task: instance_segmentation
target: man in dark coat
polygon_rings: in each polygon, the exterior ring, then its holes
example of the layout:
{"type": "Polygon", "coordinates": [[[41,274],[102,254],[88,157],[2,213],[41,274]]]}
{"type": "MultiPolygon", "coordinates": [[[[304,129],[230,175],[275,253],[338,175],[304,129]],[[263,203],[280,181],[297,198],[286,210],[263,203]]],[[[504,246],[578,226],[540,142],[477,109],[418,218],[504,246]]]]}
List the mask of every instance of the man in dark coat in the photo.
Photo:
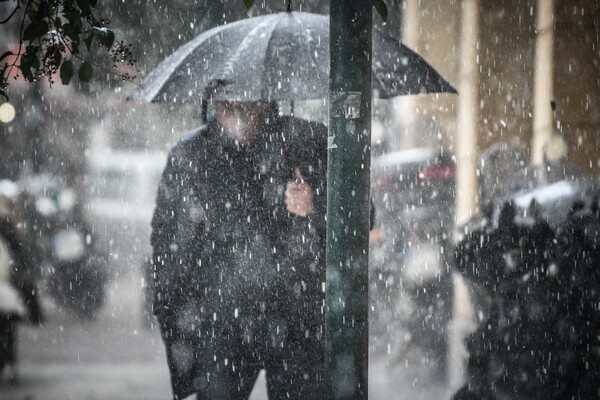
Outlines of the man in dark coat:
{"type": "Polygon", "coordinates": [[[216,118],[178,142],[171,151],[159,187],[152,228],[155,298],[154,309],[166,347],[174,398],[178,400],[197,392],[200,399],[247,399],[260,370],[266,368],[268,393],[271,399],[310,399],[323,397],[323,286],[325,279],[324,262],[327,134],[325,126],[295,118],[278,116],[273,103],[216,102],[216,118]]]}

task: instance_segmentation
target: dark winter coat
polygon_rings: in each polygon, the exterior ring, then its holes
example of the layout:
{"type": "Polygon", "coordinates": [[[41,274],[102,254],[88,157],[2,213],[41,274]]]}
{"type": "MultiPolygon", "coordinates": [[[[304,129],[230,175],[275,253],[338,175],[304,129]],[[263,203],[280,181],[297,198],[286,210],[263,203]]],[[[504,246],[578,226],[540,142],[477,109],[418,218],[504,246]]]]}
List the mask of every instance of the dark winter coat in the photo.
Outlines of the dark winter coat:
{"type": "Polygon", "coordinates": [[[253,348],[269,357],[295,337],[310,332],[320,341],[322,322],[323,284],[325,280],[324,255],[325,235],[326,127],[291,117],[272,116],[266,123],[260,136],[248,145],[238,145],[225,135],[214,120],[179,141],[171,151],[159,187],[152,225],[152,236],[155,294],[154,311],[158,319],[166,346],[174,394],[181,399],[196,390],[206,365],[224,360],[224,365],[247,362],[236,350],[242,340],[253,344],[253,348]],[[296,166],[314,190],[314,209],[308,217],[298,217],[289,213],[283,200],[287,182],[293,180],[296,166]]]}

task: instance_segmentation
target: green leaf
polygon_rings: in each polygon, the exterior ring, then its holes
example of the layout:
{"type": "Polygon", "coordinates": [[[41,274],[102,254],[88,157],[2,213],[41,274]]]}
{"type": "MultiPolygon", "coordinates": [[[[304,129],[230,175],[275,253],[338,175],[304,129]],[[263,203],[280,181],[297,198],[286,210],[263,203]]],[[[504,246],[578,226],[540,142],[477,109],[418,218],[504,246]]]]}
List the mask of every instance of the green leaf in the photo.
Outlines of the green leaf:
{"type": "Polygon", "coordinates": [[[249,9],[254,5],[255,1],[256,0],[243,0],[244,6],[248,9],[249,9]]]}
{"type": "Polygon", "coordinates": [[[78,44],[80,40],[80,38],[81,30],[69,23],[68,23],[64,25],[63,26],[63,31],[66,36],[70,38],[73,42],[78,44]]]}
{"type": "Polygon", "coordinates": [[[77,0],[77,4],[79,7],[83,15],[88,14],[90,12],[92,7],[90,1],[91,0],[77,0]]]}
{"type": "Polygon", "coordinates": [[[4,86],[7,85],[7,82],[6,82],[8,78],[5,74],[7,69],[8,69],[8,65],[6,64],[4,64],[0,70],[0,88],[2,87],[6,87],[4,86]]]}
{"type": "Polygon", "coordinates": [[[103,27],[99,28],[95,27],[93,28],[99,43],[108,49],[110,49],[112,46],[114,42],[115,38],[114,32],[108,29],[103,27]]]}
{"type": "Polygon", "coordinates": [[[44,35],[49,31],[49,27],[47,21],[41,21],[37,22],[33,22],[27,26],[23,33],[23,39],[26,41],[30,41],[34,39],[44,35]]]}
{"type": "Polygon", "coordinates": [[[85,43],[88,50],[92,49],[91,48],[94,37],[94,35],[93,33],[84,39],[84,43],[85,43]]]}
{"type": "Polygon", "coordinates": [[[80,66],[78,73],[78,78],[83,82],[88,82],[92,79],[93,75],[93,68],[90,62],[86,61],[80,66]]]}
{"type": "Polygon", "coordinates": [[[0,56],[0,61],[1,61],[8,57],[9,56],[14,55],[14,53],[10,51],[7,51],[0,56]]]}
{"type": "Polygon", "coordinates": [[[32,62],[31,67],[32,68],[35,70],[39,70],[41,66],[41,62],[39,57],[35,56],[37,57],[34,57],[32,62]]]}
{"type": "Polygon", "coordinates": [[[25,78],[30,82],[34,80],[32,71],[31,70],[35,65],[40,66],[40,61],[38,56],[39,46],[35,45],[28,45],[24,54],[20,58],[20,65],[18,66],[25,78]]]}
{"type": "Polygon", "coordinates": [[[66,12],[64,15],[72,25],[81,25],[81,14],[76,10],[72,10],[74,11],[66,12]]]}
{"type": "Polygon", "coordinates": [[[19,66],[19,68],[24,77],[27,81],[32,82],[34,79],[33,74],[31,70],[31,62],[25,63],[21,62],[19,66]]]}
{"type": "Polygon", "coordinates": [[[67,85],[69,84],[74,73],[74,69],[73,64],[71,60],[67,60],[62,63],[62,64],[60,68],[60,78],[63,85],[67,85]]]}
{"type": "Polygon", "coordinates": [[[5,74],[6,71],[8,67],[9,66],[5,64],[0,72],[0,97],[4,98],[6,102],[10,100],[9,99],[8,94],[5,92],[4,87],[5,89],[8,85],[8,78],[5,74]]]}
{"type": "Polygon", "coordinates": [[[381,17],[384,22],[386,22],[388,18],[388,9],[384,1],[385,0],[370,0],[372,5],[377,11],[381,17]]]}

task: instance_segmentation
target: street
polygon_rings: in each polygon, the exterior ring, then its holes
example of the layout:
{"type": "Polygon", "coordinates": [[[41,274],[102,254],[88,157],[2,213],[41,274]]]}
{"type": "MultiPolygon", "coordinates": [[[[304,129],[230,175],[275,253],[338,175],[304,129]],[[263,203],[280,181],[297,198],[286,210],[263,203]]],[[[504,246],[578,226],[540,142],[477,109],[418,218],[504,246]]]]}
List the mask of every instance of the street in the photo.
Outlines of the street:
{"type": "MultiPolygon", "coordinates": [[[[113,279],[109,284],[107,303],[97,321],[79,321],[66,311],[58,308],[48,298],[44,298],[44,306],[46,313],[46,324],[42,327],[21,326],[19,333],[19,383],[10,386],[5,380],[0,384],[0,400],[161,400],[170,399],[170,383],[163,345],[157,329],[147,328],[142,318],[142,300],[141,279],[138,271],[129,271],[113,279]]],[[[393,367],[388,366],[386,360],[377,360],[370,364],[369,398],[378,399],[407,398],[429,400],[450,398],[446,386],[431,379],[425,367],[408,361],[393,367]]],[[[251,396],[251,400],[267,400],[264,376],[262,372],[251,396]]]]}
{"type": "Polygon", "coordinates": [[[8,386],[4,381],[0,390],[0,398],[4,400],[71,399],[148,399],[168,399],[170,395],[168,371],[162,344],[158,331],[144,328],[141,316],[141,288],[137,274],[132,273],[115,279],[109,283],[107,302],[100,317],[95,321],[78,321],[65,310],[58,309],[48,298],[44,298],[44,309],[46,313],[46,324],[40,328],[23,325],[20,329],[19,340],[20,380],[17,386],[8,386]]]}

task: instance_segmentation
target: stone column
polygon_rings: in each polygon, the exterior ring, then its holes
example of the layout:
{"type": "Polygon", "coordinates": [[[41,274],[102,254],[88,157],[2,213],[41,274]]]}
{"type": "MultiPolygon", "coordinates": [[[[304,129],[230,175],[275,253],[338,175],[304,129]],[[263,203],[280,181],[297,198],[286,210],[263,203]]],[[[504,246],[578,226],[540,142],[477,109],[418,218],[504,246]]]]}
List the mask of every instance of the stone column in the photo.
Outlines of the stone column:
{"type": "Polygon", "coordinates": [[[534,77],[534,102],[533,125],[533,135],[531,151],[531,160],[533,164],[542,164],[544,160],[544,146],[553,131],[553,116],[550,104],[554,94],[554,14],[554,0],[537,0],[537,9],[536,34],[534,77]]]}
{"type": "MultiPolygon", "coordinates": [[[[418,103],[416,96],[402,96],[394,99],[394,106],[398,111],[396,114],[399,120],[397,125],[401,130],[401,149],[407,149],[417,147],[417,143],[413,127],[413,123],[416,117],[416,110],[418,103]]],[[[419,32],[419,9],[418,0],[404,0],[402,6],[402,42],[411,49],[418,52],[419,32]]]]}
{"type": "Polygon", "coordinates": [[[478,107],[479,66],[478,51],[479,27],[479,0],[464,0],[461,19],[460,54],[460,68],[458,88],[459,95],[458,104],[458,123],[456,135],[457,175],[457,199],[456,220],[458,224],[464,223],[477,212],[477,197],[478,189],[476,172],[478,152],[477,143],[478,127],[477,123],[478,107]]]}

